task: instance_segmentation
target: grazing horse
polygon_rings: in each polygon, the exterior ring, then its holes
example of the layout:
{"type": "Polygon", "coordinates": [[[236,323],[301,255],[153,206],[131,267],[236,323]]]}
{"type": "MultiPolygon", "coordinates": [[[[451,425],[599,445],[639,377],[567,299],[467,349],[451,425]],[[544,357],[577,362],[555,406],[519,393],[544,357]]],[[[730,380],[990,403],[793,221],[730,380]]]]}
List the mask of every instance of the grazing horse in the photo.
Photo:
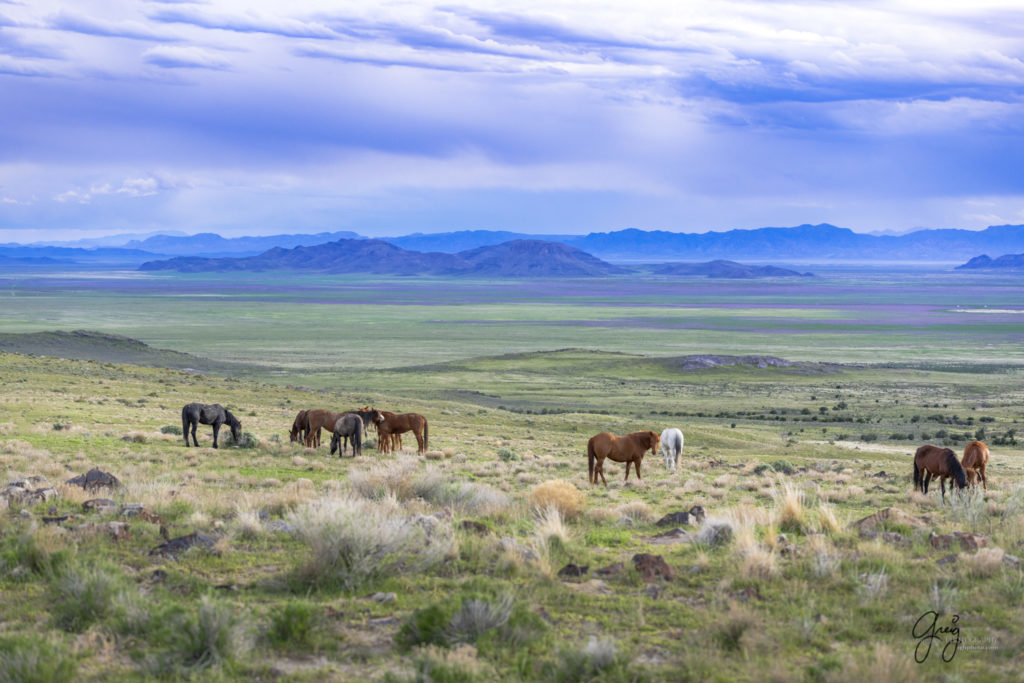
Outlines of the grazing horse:
{"type": "Polygon", "coordinates": [[[341,444],[341,438],[345,438],[346,443],[351,439],[353,456],[361,455],[363,427],[363,421],[357,413],[346,413],[335,422],[330,449],[331,456],[340,448],[339,458],[344,455],[346,446],[341,444]]]}
{"type": "Polygon", "coordinates": [[[667,428],[660,434],[660,449],[665,459],[666,467],[674,473],[676,470],[682,453],[684,442],[684,434],[677,428],[667,428]]]}
{"type": "Polygon", "coordinates": [[[390,444],[391,435],[399,435],[405,432],[412,431],[416,438],[418,446],[417,453],[422,454],[427,450],[429,434],[428,423],[424,416],[414,413],[408,413],[400,414],[388,413],[378,410],[373,410],[371,420],[376,425],[379,436],[379,444],[390,444]]]}
{"type": "Polygon", "coordinates": [[[304,443],[305,447],[319,447],[321,443],[321,428],[332,433],[335,423],[346,413],[342,412],[334,412],[322,409],[314,409],[307,411],[305,424],[306,428],[306,433],[304,443]]]}
{"type": "Polygon", "coordinates": [[[973,441],[965,447],[964,453],[961,464],[967,473],[971,484],[976,486],[979,476],[983,484],[984,489],[987,493],[986,467],[989,461],[990,454],[986,444],[980,441],[973,441]]]}
{"type": "Polygon", "coordinates": [[[598,475],[606,486],[607,484],[603,471],[603,462],[607,457],[617,462],[626,462],[625,480],[628,480],[630,465],[635,467],[637,479],[642,479],[640,469],[642,460],[648,448],[654,455],[659,447],[660,437],[652,431],[639,431],[620,437],[607,432],[598,433],[587,442],[589,482],[596,485],[598,475]]]}
{"type": "Polygon", "coordinates": [[[930,480],[933,476],[939,478],[942,490],[942,500],[945,501],[945,479],[951,476],[958,489],[964,489],[967,485],[966,475],[962,466],[952,450],[928,444],[918,448],[914,457],[914,487],[926,495],[930,480]]]}
{"type": "Polygon", "coordinates": [[[301,410],[296,416],[291,429],[290,436],[290,441],[294,443],[300,440],[304,442],[306,433],[306,420],[307,410],[301,410]]]}
{"type": "Polygon", "coordinates": [[[234,441],[238,443],[241,438],[241,423],[237,418],[219,404],[189,403],[182,408],[182,428],[186,447],[190,446],[189,441],[190,430],[194,445],[198,447],[198,442],[196,438],[196,429],[198,424],[212,425],[213,433],[213,448],[218,448],[218,432],[223,424],[228,424],[234,441]]]}

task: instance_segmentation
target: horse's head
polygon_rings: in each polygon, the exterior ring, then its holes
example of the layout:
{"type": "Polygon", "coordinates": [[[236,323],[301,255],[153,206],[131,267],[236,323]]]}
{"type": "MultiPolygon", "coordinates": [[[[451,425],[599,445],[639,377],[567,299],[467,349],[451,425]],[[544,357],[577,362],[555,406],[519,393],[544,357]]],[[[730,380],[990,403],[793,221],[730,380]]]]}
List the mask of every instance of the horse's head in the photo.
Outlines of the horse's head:
{"type": "Polygon", "coordinates": [[[650,448],[652,455],[656,454],[658,449],[660,445],[660,436],[653,432],[647,432],[650,436],[650,448]]]}
{"type": "Polygon", "coordinates": [[[233,440],[235,444],[240,444],[242,435],[241,430],[241,422],[229,412],[225,411],[226,415],[226,421],[230,428],[233,440]]]}
{"type": "Polygon", "coordinates": [[[372,422],[378,424],[382,423],[385,419],[384,415],[380,411],[372,408],[370,418],[372,422]]]}

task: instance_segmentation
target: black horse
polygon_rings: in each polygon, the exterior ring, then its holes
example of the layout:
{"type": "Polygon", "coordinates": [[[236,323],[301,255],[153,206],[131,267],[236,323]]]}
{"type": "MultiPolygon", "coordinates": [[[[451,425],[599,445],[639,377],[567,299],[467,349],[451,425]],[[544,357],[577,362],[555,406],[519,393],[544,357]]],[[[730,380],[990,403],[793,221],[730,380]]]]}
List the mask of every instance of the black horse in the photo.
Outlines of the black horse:
{"type": "Polygon", "coordinates": [[[213,448],[218,448],[217,438],[220,427],[225,423],[229,425],[233,439],[237,444],[241,439],[241,422],[227,410],[219,404],[212,404],[190,403],[182,408],[182,427],[186,447],[190,446],[189,441],[190,430],[194,445],[198,447],[198,442],[196,438],[196,429],[198,424],[212,425],[213,431],[213,448]]]}
{"type": "Polygon", "coordinates": [[[346,446],[341,445],[341,440],[344,437],[346,441],[351,440],[353,453],[353,457],[361,454],[363,426],[363,422],[359,415],[352,413],[347,413],[337,420],[334,426],[331,444],[330,454],[333,455],[340,445],[339,457],[343,456],[346,446]]]}

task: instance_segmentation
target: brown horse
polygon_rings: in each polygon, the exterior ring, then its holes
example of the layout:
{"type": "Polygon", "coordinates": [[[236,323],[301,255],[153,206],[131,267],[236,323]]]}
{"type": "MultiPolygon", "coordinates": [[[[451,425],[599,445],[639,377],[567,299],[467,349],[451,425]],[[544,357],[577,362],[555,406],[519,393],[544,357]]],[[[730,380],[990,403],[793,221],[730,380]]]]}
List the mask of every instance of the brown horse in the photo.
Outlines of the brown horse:
{"type": "Polygon", "coordinates": [[[588,441],[588,468],[589,480],[592,485],[596,484],[599,475],[604,485],[608,485],[603,472],[603,462],[607,457],[617,462],[626,462],[625,480],[628,480],[630,465],[634,465],[637,478],[641,479],[641,465],[643,457],[648,449],[654,454],[659,446],[660,438],[656,433],[649,431],[639,431],[620,437],[607,432],[598,433],[588,441]]]}
{"type": "Polygon", "coordinates": [[[336,412],[320,409],[313,409],[306,412],[306,433],[304,443],[306,447],[319,447],[321,443],[321,430],[323,429],[333,433],[334,426],[337,422],[347,412],[336,412]]]}
{"type": "Polygon", "coordinates": [[[945,479],[950,476],[958,489],[964,489],[967,485],[966,474],[955,454],[951,449],[943,448],[929,444],[919,447],[914,455],[914,487],[923,493],[927,493],[929,482],[933,476],[939,478],[942,490],[942,500],[945,501],[945,479]]]}
{"type": "Polygon", "coordinates": [[[307,410],[301,410],[296,416],[290,432],[290,441],[294,443],[298,441],[305,441],[306,429],[306,418],[307,410]]]}
{"type": "Polygon", "coordinates": [[[989,450],[984,442],[978,441],[973,441],[965,447],[964,454],[961,463],[968,475],[971,484],[976,486],[979,476],[983,484],[984,489],[987,493],[986,468],[990,457],[989,450]]]}
{"type": "Polygon", "coordinates": [[[427,420],[421,415],[414,413],[397,414],[373,409],[371,420],[377,428],[379,437],[378,442],[378,448],[389,448],[392,444],[392,437],[412,430],[417,440],[419,454],[424,453],[428,447],[429,430],[427,420]]]}

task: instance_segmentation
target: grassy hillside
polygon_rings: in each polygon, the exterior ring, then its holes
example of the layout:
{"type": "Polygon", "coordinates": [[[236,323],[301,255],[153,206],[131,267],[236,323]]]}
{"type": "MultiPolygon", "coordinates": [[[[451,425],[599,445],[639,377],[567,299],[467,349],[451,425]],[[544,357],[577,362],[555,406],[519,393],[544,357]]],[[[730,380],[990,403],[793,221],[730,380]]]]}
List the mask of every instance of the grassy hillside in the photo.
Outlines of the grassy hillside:
{"type": "MultiPolygon", "coordinates": [[[[350,368],[320,391],[252,380],[111,363],[0,353],[0,460],[8,480],[38,476],[30,488],[55,487],[58,497],[15,504],[0,520],[0,669],[48,680],[95,680],[198,676],[227,679],[346,680],[927,680],[1002,680],[1020,671],[1024,646],[1024,575],[1011,556],[1024,556],[1024,449],[1013,443],[1022,400],[1018,371],[971,372],[804,365],[775,369],[746,364],[691,372],[668,358],[571,350],[492,357],[386,371],[350,368]],[[423,413],[431,423],[428,451],[384,454],[368,447],[361,458],[333,458],[288,442],[287,431],[299,408],[365,406],[423,413]],[[993,452],[988,491],[939,506],[937,493],[911,494],[909,453],[925,439],[961,447],[982,428],[993,452]],[[587,483],[585,441],[597,431],[627,432],[680,425],[687,439],[680,472],[670,473],[659,457],[646,456],[641,483],[606,464],[607,488],[587,483]],[[247,448],[185,448],[180,437],[180,406],[193,400],[222,403],[242,420],[247,448]],[[939,628],[959,614],[961,645],[948,663],[937,640],[923,664],[914,661],[915,621],[932,610],[939,628]],[[714,524],[683,526],[686,535],[659,539],[658,518],[698,504],[714,524]],[[90,493],[63,482],[94,467],[113,473],[124,486],[90,493]],[[151,552],[165,540],[197,532],[210,542],[169,558],[151,552]],[[639,552],[663,557],[672,578],[644,577],[632,561],[639,552]],[[978,551],[929,539],[959,531],[984,535],[986,546],[978,551]],[[902,510],[865,536],[849,524],[888,506],[902,510]],[[84,501],[109,496],[117,507],[87,513],[84,501]],[[569,563],[588,568],[579,578],[558,576],[569,563]],[[135,503],[154,516],[125,517],[135,503]]],[[[200,427],[200,443],[210,445],[209,427],[200,427]]]]}

